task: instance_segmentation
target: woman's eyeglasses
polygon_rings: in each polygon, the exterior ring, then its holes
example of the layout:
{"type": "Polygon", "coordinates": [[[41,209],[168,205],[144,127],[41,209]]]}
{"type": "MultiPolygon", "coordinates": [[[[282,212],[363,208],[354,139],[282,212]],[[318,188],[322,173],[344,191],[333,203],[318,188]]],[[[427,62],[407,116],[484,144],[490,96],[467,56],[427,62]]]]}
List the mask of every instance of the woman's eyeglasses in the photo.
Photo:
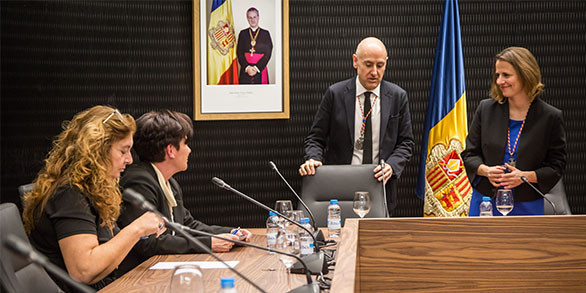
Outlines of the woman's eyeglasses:
{"type": "Polygon", "coordinates": [[[120,113],[118,109],[115,109],[105,120],[104,118],[103,124],[107,123],[114,115],[115,113],[119,119],[125,124],[126,124],[125,120],[121,113],[120,113]]]}

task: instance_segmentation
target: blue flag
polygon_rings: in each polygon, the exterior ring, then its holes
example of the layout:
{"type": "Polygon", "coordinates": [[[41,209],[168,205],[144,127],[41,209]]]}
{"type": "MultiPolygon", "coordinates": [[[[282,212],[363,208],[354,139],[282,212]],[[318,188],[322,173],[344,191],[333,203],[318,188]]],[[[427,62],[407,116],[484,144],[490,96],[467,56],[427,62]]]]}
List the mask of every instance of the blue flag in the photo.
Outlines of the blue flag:
{"type": "Polygon", "coordinates": [[[460,31],[459,14],[457,0],[446,0],[438,38],[423,138],[422,142],[421,159],[416,193],[419,198],[425,200],[424,211],[424,216],[467,216],[472,189],[467,177],[460,154],[464,150],[467,133],[467,122],[464,67],[460,31]]]}

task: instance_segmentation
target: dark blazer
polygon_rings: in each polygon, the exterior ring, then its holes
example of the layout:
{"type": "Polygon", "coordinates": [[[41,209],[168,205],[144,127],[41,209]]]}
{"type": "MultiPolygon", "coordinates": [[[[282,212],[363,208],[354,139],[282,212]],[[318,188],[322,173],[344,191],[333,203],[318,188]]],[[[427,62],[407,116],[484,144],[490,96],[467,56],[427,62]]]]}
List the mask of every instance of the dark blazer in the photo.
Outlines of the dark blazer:
{"type": "MultiPolygon", "coordinates": [[[[561,110],[546,103],[537,97],[530,106],[517,148],[516,167],[523,171],[536,171],[538,182],[537,186],[541,192],[546,193],[558,182],[564,171],[566,163],[566,141],[565,128],[561,110]]],[[[493,197],[496,189],[485,176],[477,176],[476,172],[481,163],[489,166],[502,165],[507,147],[507,136],[509,121],[509,103],[500,104],[491,98],[481,101],[477,109],[466,140],[466,149],[461,153],[469,179],[473,184],[475,189],[485,195],[493,197]]],[[[514,189],[515,201],[530,201],[542,198],[528,184],[523,184],[514,189]]]]}
{"type": "MultiPolygon", "coordinates": [[[[133,268],[152,256],[160,254],[173,254],[204,253],[201,249],[196,246],[191,244],[184,238],[180,236],[174,236],[170,230],[167,230],[157,238],[152,235],[145,239],[139,241],[120,265],[119,270],[122,274],[133,268]]],[[[146,200],[153,204],[157,209],[161,213],[170,220],[171,217],[167,200],[159,183],[154,169],[150,163],[143,162],[139,162],[129,166],[123,175],[120,181],[121,188],[131,188],[144,196],[146,200]]],[[[182,224],[191,228],[215,234],[224,233],[229,233],[232,228],[219,226],[210,226],[194,219],[188,210],[184,207],[182,190],[175,179],[170,178],[169,181],[177,203],[177,206],[173,208],[174,222],[182,224]]],[[[123,199],[121,214],[118,220],[118,225],[122,228],[129,224],[145,212],[138,209],[125,199],[123,199]]],[[[211,246],[211,237],[195,237],[209,247],[211,246]]]]}
{"type": "MultiPolygon", "coordinates": [[[[356,94],[356,77],[337,83],[329,87],[322,100],[308,135],[305,140],[305,159],[312,159],[321,161],[325,164],[350,164],[352,160],[354,145],[355,104],[356,94]]],[[[381,122],[380,129],[379,158],[383,159],[392,167],[393,175],[387,184],[387,190],[390,197],[389,210],[391,214],[397,204],[396,185],[396,179],[400,176],[412,154],[414,143],[407,94],[402,88],[390,82],[382,81],[380,87],[381,122]]]]}

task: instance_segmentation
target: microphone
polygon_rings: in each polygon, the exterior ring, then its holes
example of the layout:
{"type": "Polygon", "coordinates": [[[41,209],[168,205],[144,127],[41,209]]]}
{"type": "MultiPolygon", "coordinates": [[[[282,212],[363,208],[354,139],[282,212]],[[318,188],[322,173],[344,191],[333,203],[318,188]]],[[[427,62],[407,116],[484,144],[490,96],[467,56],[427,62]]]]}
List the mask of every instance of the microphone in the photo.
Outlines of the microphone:
{"type": "Polygon", "coordinates": [[[192,243],[196,244],[198,247],[207,253],[215,259],[224,265],[233,272],[255,288],[260,292],[267,293],[256,284],[243,275],[238,271],[227,264],[220,258],[212,252],[210,248],[209,248],[191,235],[183,230],[180,224],[171,222],[165,217],[149,202],[145,200],[143,196],[139,193],[130,188],[126,188],[123,193],[124,198],[128,199],[132,204],[141,209],[152,212],[163,219],[166,227],[174,231],[182,236],[192,243]]]}
{"type": "Polygon", "coordinates": [[[528,180],[525,176],[522,176],[520,177],[523,182],[527,184],[533,189],[542,197],[551,204],[554,214],[555,215],[557,215],[558,214],[556,208],[556,207],[553,202],[548,199],[542,192],[531,183],[528,180]]]}
{"type": "MultiPolygon", "coordinates": [[[[328,271],[327,262],[324,261],[324,253],[320,251],[318,242],[313,234],[309,230],[298,223],[290,219],[286,216],[279,212],[267,206],[248,196],[233,188],[217,177],[213,177],[212,182],[218,186],[244,198],[258,206],[268,211],[272,211],[277,215],[289,222],[301,228],[307,232],[313,239],[314,245],[314,249],[315,253],[301,258],[308,264],[309,271],[313,274],[320,274],[320,272],[327,275],[328,271]]],[[[292,268],[290,272],[298,273],[301,266],[299,263],[295,263],[292,268]]]]}
{"type": "Polygon", "coordinates": [[[47,257],[37,252],[25,242],[21,239],[13,234],[8,234],[4,240],[3,245],[15,253],[29,260],[34,264],[42,267],[80,292],[89,293],[95,293],[96,291],[88,286],[72,279],[67,272],[49,261],[47,257]]]}
{"type": "Polygon", "coordinates": [[[282,175],[278,169],[275,163],[271,161],[269,161],[269,163],[272,169],[276,172],[289,188],[297,198],[299,201],[308,212],[310,217],[313,224],[314,232],[314,238],[318,241],[323,241],[326,239],[325,238],[322,231],[318,228],[314,219],[314,215],[306,204],[290,185],[288,182],[282,175]]]}
{"type": "Polygon", "coordinates": [[[307,292],[308,293],[313,292],[318,293],[320,289],[318,284],[312,281],[310,272],[305,262],[299,257],[293,254],[283,252],[256,245],[242,241],[234,240],[202,231],[193,229],[183,225],[181,227],[191,233],[204,236],[212,237],[234,243],[241,245],[258,249],[284,255],[295,258],[298,262],[302,264],[305,270],[307,282],[307,285],[304,285],[289,292],[303,293],[307,292]]]}
{"type": "Polygon", "coordinates": [[[380,161],[380,162],[383,180],[382,181],[382,185],[383,197],[384,201],[383,201],[385,212],[385,217],[389,218],[389,213],[387,205],[387,197],[385,183],[385,179],[384,181],[385,175],[384,170],[385,166],[385,162],[382,158],[380,161]]]}

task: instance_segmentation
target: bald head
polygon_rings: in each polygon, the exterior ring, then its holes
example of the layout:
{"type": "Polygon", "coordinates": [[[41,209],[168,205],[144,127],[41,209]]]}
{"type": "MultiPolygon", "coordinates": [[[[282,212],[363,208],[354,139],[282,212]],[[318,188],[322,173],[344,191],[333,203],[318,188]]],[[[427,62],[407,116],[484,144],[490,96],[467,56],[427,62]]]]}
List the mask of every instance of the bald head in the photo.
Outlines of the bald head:
{"type": "Polygon", "coordinates": [[[360,57],[363,53],[379,52],[383,54],[386,58],[387,54],[387,53],[385,45],[378,38],[372,37],[367,37],[360,42],[357,47],[356,50],[355,54],[360,57]]]}
{"type": "Polygon", "coordinates": [[[368,90],[373,90],[380,84],[386,67],[387,53],[385,45],[378,39],[374,37],[369,37],[362,40],[357,47],[356,52],[353,56],[353,64],[355,69],[356,67],[359,81],[364,88],[368,90]]]}

